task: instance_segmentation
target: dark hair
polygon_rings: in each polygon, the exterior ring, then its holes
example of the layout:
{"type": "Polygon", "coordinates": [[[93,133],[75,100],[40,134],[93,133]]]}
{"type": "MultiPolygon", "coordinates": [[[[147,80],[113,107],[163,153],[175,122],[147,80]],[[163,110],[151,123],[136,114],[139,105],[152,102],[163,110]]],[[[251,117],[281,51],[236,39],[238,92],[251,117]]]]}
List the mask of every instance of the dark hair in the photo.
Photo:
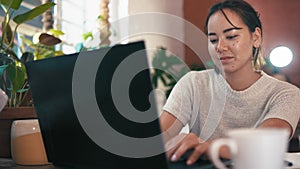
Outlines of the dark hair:
{"type": "MultiPolygon", "coordinates": [[[[225,0],[225,1],[217,3],[210,8],[207,18],[206,17],[205,27],[204,29],[206,34],[208,34],[207,25],[208,27],[208,22],[211,16],[215,13],[219,11],[221,11],[223,15],[224,15],[226,19],[233,27],[237,28],[239,28],[232,24],[232,23],[228,18],[224,12],[224,9],[228,9],[231,11],[235,12],[242,20],[247,26],[250,32],[254,32],[257,27],[261,29],[261,37],[262,35],[262,26],[261,22],[259,18],[259,15],[250,4],[245,1],[241,0],[225,0]]],[[[255,48],[253,46],[253,61],[255,69],[259,69],[261,65],[265,64],[264,63],[264,60],[262,56],[258,56],[261,52],[261,47],[255,48]]]]}

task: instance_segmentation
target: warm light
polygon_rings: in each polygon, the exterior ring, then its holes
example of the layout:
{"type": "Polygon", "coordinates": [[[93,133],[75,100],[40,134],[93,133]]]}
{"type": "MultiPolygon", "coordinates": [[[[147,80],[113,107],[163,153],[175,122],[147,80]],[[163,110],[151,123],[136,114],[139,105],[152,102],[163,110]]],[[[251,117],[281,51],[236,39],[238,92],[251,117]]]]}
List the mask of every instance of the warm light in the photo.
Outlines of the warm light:
{"type": "Polygon", "coordinates": [[[271,51],[270,56],[270,61],[274,66],[279,67],[284,67],[291,63],[292,59],[293,59],[293,55],[292,51],[288,48],[284,46],[280,46],[275,48],[271,51]]]}

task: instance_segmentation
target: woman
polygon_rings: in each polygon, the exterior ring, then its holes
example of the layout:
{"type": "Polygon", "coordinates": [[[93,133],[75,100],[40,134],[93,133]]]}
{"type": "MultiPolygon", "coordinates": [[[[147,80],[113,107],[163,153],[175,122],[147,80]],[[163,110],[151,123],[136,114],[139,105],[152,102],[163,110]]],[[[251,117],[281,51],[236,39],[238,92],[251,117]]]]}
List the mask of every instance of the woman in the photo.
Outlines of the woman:
{"type": "MultiPolygon", "coordinates": [[[[273,78],[262,71],[260,67],[263,63],[263,58],[261,53],[262,37],[262,27],[261,22],[257,13],[247,2],[240,0],[226,0],[212,6],[207,17],[205,28],[208,39],[208,46],[209,52],[216,66],[215,69],[196,72],[190,72],[180,79],[174,88],[167,101],[160,119],[162,130],[165,131],[165,137],[167,145],[171,147],[166,154],[171,161],[176,161],[189,150],[192,151],[187,160],[188,165],[193,164],[202,154],[206,153],[210,145],[213,140],[224,136],[225,132],[233,128],[250,127],[266,128],[264,127],[283,128],[288,130],[292,136],[297,125],[300,114],[300,90],[296,87],[288,83],[273,78]],[[187,123],[190,127],[190,132],[182,137],[178,134],[187,123]]],[[[223,157],[231,157],[225,148],[220,150],[223,157]]]]}

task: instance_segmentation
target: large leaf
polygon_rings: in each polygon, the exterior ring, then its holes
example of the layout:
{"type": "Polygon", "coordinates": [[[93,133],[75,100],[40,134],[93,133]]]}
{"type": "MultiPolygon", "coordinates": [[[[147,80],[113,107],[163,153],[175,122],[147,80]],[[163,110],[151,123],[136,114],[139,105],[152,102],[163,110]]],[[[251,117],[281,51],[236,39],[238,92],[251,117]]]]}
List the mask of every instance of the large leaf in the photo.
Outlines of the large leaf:
{"type": "Polygon", "coordinates": [[[17,10],[18,8],[19,10],[20,5],[22,1],[23,0],[0,0],[0,4],[2,4],[6,6],[10,7],[17,10]]]}
{"type": "Polygon", "coordinates": [[[18,90],[22,89],[23,86],[25,82],[26,76],[25,70],[21,67],[17,66],[15,63],[11,63],[10,65],[9,63],[6,69],[7,74],[9,79],[11,83],[12,93],[16,93],[18,90]]]}
{"type": "Polygon", "coordinates": [[[0,68],[0,78],[2,78],[4,72],[8,65],[1,65],[0,68]]]}
{"type": "Polygon", "coordinates": [[[19,24],[18,25],[33,19],[34,18],[42,14],[47,10],[54,6],[56,4],[52,2],[48,2],[48,3],[43,4],[25,13],[18,15],[13,18],[13,21],[17,23],[15,24],[19,24]]]}

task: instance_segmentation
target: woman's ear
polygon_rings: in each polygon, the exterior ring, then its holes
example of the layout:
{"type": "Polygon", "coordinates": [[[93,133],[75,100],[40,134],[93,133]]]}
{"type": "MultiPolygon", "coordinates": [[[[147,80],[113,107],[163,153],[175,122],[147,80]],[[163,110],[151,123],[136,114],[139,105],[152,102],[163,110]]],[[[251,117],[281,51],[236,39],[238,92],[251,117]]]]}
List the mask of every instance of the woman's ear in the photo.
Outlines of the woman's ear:
{"type": "Polygon", "coordinates": [[[261,46],[262,40],[262,36],[261,29],[258,27],[256,27],[254,32],[252,33],[253,39],[253,47],[257,48],[261,46]]]}

